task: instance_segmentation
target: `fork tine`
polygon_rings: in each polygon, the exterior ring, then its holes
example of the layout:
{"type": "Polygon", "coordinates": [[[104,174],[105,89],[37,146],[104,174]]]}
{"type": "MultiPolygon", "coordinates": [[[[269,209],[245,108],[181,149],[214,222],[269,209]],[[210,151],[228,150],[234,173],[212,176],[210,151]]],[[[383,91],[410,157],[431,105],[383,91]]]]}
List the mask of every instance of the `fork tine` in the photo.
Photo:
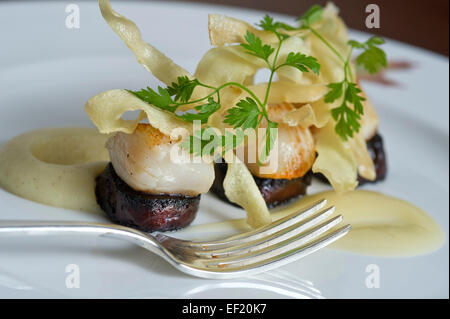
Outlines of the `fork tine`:
{"type": "Polygon", "coordinates": [[[350,231],[351,227],[349,224],[333,232],[314,241],[306,246],[296,248],[288,252],[255,264],[251,264],[246,267],[238,268],[203,268],[201,277],[227,279],[257,274],[277,268],[298,260],[327,246],[344,236],[350,231]]]}
{"type": "Polygon", "coordinates": [[[241,266],[242,267],[251,263],[258,263],[278,255],[286,253],[294,249],[305,245],[326,232],[342,221],[342,216],[339,215],[317,226],[305,233],[294,236],[283,241],[259,250],[253,251],[250,250],[244,255],[219,258],[205,263],[207,267],[237,267],[241,266]]]}
{"type": "Polygon", "coordinates": [[[336,207],[331,207],[324,210],[305,221],[300,221],[295,224],[286,227],[268,236],[249,242],[216,250],[198,251],[195,255],[205,258],[220,258],[241,255],[260,250],[284,241],[290,238],[292,238],[304,232],[323,221],[332,214],[334,213],[336,207]]]}
{"type": "Polygon", "coordinates": [[[325,206],[327,201],[325,199],[318,201],[307,208],[301,211],[294,213],[255,230],[224,239],[204,242],[190,242],[188,246],[200,248],[203,251],[215,249],[214,250],[242,244],[266,237],[303,220],[314,214],[325,206]]]}
{"type": "Polygon", "coordinates": [[[307,245],[298,246],[287,251],[279,250],[281,251],[273,250],[274,254],[269,255],[258,261],[254,259],[248,259],[249,263],[245,263],[243,259],[243,263],[237,263],[237,262],[220,266],[216,264],[216,267],[208,267],[207,269],[226,273],[237,272],[245,272],[245,270],[251,270],[257,268],[265,271],[279,267],[302,258],[330,244],[345,235],[350,231],[351,227],[350,225],[346,225],[325,236],[320,237],[307,245]]]}

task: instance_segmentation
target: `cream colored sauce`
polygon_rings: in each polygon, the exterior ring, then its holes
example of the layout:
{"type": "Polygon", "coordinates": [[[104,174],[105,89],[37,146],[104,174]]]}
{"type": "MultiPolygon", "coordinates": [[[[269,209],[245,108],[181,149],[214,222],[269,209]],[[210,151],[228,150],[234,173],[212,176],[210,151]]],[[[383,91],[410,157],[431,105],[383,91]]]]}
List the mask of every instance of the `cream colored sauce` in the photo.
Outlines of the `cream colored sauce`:
{"type": "MultiPolygon", "coordinates": [[[[95,177],[101,172],[109,158],[104,146],[107,136],[100,134],[95,129],[79,128],[65,128],[39,130],[19,136],[6,143],[0,150],[0,186],[9,191],[22,197],[48,205],[97,213],[102,213],[96,202],[94,190],[95,186],[95,177]]],[[[345,236],[333,244],[333,248],[369,255],[382,256],[412,256],[432,252],[443,245],[445,236],[441,228],[431,217],[418,207],[399,199],[371,191],[358,190],[340,195],[332,191],[323,192],[305,197],[289,205],[273,211],[271,215],[274,221],[302,209],[319,199],[326,198],[329,206],[336,206],[336,214],[343,214],[344,222],[352,225],[352,230],[345,236]]],[[[198,233],[204,231],[246,231],[250,228],[243,219],[191,226],[181,232],[184,233],[198,233]]]]}
{"type": "MultiPolygon", "coordinates": [[[[333,191],[323,192],[304,197],[292,204],[272,212],[272,219],[276,220],[298,211],[323,198],[327,199],[327,205],[336,207],[336,215],[341,214],[344,218],[344,224],[351,224],[352,228],[348,234],[331,245],[332,248],[368,255],[379,256],[413,256],[428,253],[436,250],[443,245],[445,237],[441,228],[429,215],[419,208],[405,201],[376,192],[361,190],[352,191],[340,195],[333,191]]],[[[193,232],[209,231],[248,230],[245,220],[231,220],[229,221],[189,227],[186,231],[193,232]]]]}
{"type": "Polygon", "coordinates": [[[58,128],[32,131],[16,137],[4,144],[0,149],[0,187],[21,197],[47,205],[102,214],[102,209],[96,204],[95,189],[95,178],[104,168],[109,158],[105,145],[108,136],[100,134],[96,129],[82,128],[58,128]]]}

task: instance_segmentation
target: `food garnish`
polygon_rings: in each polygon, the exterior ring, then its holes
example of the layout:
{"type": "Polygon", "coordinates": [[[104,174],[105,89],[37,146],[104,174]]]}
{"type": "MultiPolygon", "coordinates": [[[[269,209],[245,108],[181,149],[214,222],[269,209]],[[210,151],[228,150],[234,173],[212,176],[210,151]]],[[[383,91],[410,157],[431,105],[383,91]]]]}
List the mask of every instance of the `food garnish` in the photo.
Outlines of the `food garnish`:
{"type": "MultiPolygon", "coordinates": [[[[351,64],[351,58],[354,49],[364,50],[356,59],[357,64],[373,75],[387,65],[386,53],[378,47],[385,42],[382,38],[375,36],[363,43],[353,40],[347,41],[350,48],[345,57],[313,27],[322,19],[323,11],[322,7],[315,5],[298,19],[301,23],[300,27],[294,27],[282,22],[275,21],[272,17],[267,15],[257,24],[262,30],[270,32],[276,36],[277,42],[269,44],[264,44],[261,38],[247,30],[244,37],[245,42],[240,44],[246,53],[264,61],[265,67],[270,70],[270,74],[263,100],[258,99],[254,92],[245,85],[235,82],[227,82],[217,87],[202,83],[198,79],[182,76],[166,88],[158,87],[158,93],[150,88],[131,92],[144,101],[171,113],[184,120],[190,122],[198,120],[203,124],[207,123],[210,116],[219,110],[222,106],[220,102],[220,91],[229,86],[235,86],[248,93],[249,97],[239,100],[234,107],[228,109],[223,122],[236,129],[257,128],[263,119],[267,120],[268,126],[265,137],[265,145],[261,154],[262,162],[266,159],[273,147],[276,136],[271,128],[276,128],[278,123],[270,120],[267,114],[267,102],[274,76],[278,70],[284,67],[292,67],[302,72],[312,72],[318,75],[320,71],[320,64],[315,57],[306,55],[299,52],[289,52],[284,61],[279,62],[279,52],[284,41],[292,36],[299,36],[305,30],[309,31],[331,50],[342,63],[344,77],[342,81],[328,84],[329,91],[325,97],[325,102],[331,104],[340,99],[340,105],[331,109],[331,115],[336,122],[335,131],[344,140],[354,137],[354,133],[358,133],[361,126],[359,122],[364,112],[362,103],[365,99],[355,81],[351,64]],[[176,112],[180,106],[206,101],[206,103],[194,107],[197,113],[190,113],[179,115],[176,112]],[[196,86],[212,90],[209,94],[198,99],[190,100],[196,86]],[[285,33],[290,30],[290,34],[285,33]]],[[[210,142],[209,137],[205,142],[210,142]]],[[[203,143],[203,147],[209,144],[203,143]]],[[[195,152],[191,146],[191,152],[195,152]]]]}
{"type": "Polygon", "coordinates": [[[375,39],[363,43],[349,42],[345,25],[339,17],[337,8],[330,3],[324,8],[315,6],[300,18],[300,25],[295,27],[266,16],[254,27],[242,21],[219,15],[209,15],[209,32],[211,44],[216,46],[207,51],[198,64],[193,76],[155,48],[142,40],[139,30],[134,23],[112,10],[108,0],[99,0],[100,9],[105,20],[131,50],[142,65],[166,85],[156,89],[148,88],[140,90],[114,90],[101,93],[86,102],[85,110],[102,133],[122,132],[131,134],[142,119],[147,118],[150,125],[173,138],[182,140],[182,147],[196,155],[206,155],[215,159],[223,157],[229,166],[225,179],[234,182],[224,183],[225,192],[233,202],[245,208],[250,226],[258,227],[271,221],[268,209],[262,205],[263,199],[245,162],[239,161],[232,150],[243,144],[247,148],[248,129],[263,129],[262,145],[257,147],[257,165],[262,166],[270,162],[272,151],[279,139],[278,130],[281,126],[299,126],[314,132],[315,150],[317,157],[311,169],[315,173],[322,173],[338,192],[350,191],[356,187],[358,175],[368,180],[375,180],[375,169],[366,145],[367,126],[363,126],[369,116],[372,127],[376,130],[378,119],[371,105],[357,84],[350,57],[354,49],[362,50],[362,57],[356,60],[363,66],[374,70],[383,65],[383,61],[373,57],[382,41],[375,39]],[[269,115],[268,109],[280,103],[290,103],[293,109],[276,120],[269,115]],[[271,71],[267,83],[255,83],[254,77],[258,70],[265,68],[271,71]],[[141,115],[135,120],[123,120],[120,115],[130,110],[142,110],[141,115]],[[172,136],[174,128],[182,128],[176,136],[172,136]]]}
{"type": "Polygon", "coordinates": [[[322,18],[323,11],[320,6],[315,5],[299,18],[301,24],[301,28],[309,31],[323,42],[339,59],[343,63],[344,79],[340,82],[329,83],[330,90],[325,97],[325,102],[332,103],[341,98],[341,105],[331,110],[331,114],[336,122],[335,131],[342,139],[346,140],[352,137],[354,133],[358,133],[361,125],[359,121],[364,113],[362,103],[360,103],[366,99],[360,95],[361,91],[357,86],[350,63],[354,49],[360,49],[364,51],[356,58],[356,63],[371,74],[375,73],[387,66],[387,60],[385,52],[377,46],[385,43],[382,38],[375,36],[363,43],[353,40],[348,41],[350,49],[345,57],[312,26],[322,18]]]}
{"type": "MultiPolygon", "coordinates": [[[[205,84],[196,79],[190,79],[186,76],[178,77],[177,82],[166,88],[158,87],[158,93],[150,88],[137,91],[129,91],[144,101],[171,113],[187,122],[199,121],[203,124],[208,122],[210,116],[221,108],[220,99],[220,93],[222,89],[231,86],[237,87],[249,94],[247,98],[239,100],[234,107],[230,108],[225,116],[224,123],[228,124],[235,129],[244,131],[249,128],[256,129],[264,118],[268,124],[265,136],[265,145],[260,156],[260,162],[264,162],[272,149],[276,138],[276,130],[278,123],[270,120],[267,111],[267,104],[271,85],[276,71],[283,67],[293,67],[303,72],[313,72],[319,75],[320,65],[315,58],[296,52],[289,52],[285,62],[278,64],[278,57],[282,44],[289,36],[276,30],[286,25],[274,21],[267,15],[259,24],[263,29],[274,33],[278,40],[274,46],[263,44],[261,39],[248,30],[245,36],[245,43],[240,44],[246,53],[264,61],[266,66],[270,71],[270,75],[264,95],[264,100],[260,100],[253,91],[246,86],[236,82],[227,82],[217,87],[205,84]],[[199,103],[207,100],[206,103],[194,107],[197,113],[187,113],[179,115],[176,112],[180,106],[199,103]],[[194,90],[198,86],[212,90],[209,94],[198,99],[190,100],[194,90]]],[[[205,134],[199,134],[200,139],[209,143],[202,143],[202,151],[212,141],[208,135],[205,139],[205,134]]],[[[193,143],[189,151],[194,152],[193,143]]]]}

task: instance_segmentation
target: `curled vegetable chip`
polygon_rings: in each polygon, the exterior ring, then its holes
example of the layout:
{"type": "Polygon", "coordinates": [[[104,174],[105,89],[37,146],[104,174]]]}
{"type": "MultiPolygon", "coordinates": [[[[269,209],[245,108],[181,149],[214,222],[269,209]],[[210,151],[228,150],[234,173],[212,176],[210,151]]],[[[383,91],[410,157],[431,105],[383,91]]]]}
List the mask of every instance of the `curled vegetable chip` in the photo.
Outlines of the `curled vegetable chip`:
{"type": "MultiPolygon", "coordinates": [[[[278,81],[272,83],[268,99],[268,103],[280,103],[284,102],[301,104],[315,102],[322,98],[328,90],[325,84],[302,85],[287,81],[278,81]]],[[[267,88],[266,82],[261,84],[255,85],[249,87],[255,94],[258,98],[263,99],[267,88]]]]}
{"type": "Polygon", "coordinates": [[[357,164],[348,146],[334,131],[334,122],[329,120],[329,123],[318,131],[316,137],[316,150],[318,155],[312,169],[316,173],[322,173],[328,180],[337,192],[344,192],[354,190],[357,185],[357,164]]]}
{"type": "Polygon", "coordinates": [[[225,190],[225,194],[229,200],[243,207],[247,213],[247,223],[253,228],[257,228],[270,223],[271,219],[267,206],[250,172],[244,163],[243,163],[234,156],[233,162],[229,163],[227,173],[223,185],[225,190]]]}
{"type": "Polygon", "coordinates": [[[303,105],[296,109],[285,114],[282,121],[290,126],[301,126],[305,128],[312,126],[314,126],[317,128],[321,128],[327,124],[331,117],[329,110],[329,106],[322,100],[314,103],[314,107],[310,104],[303,105]]]}
{"type": "Polygon", "coordinates": [[[157,78],[167,85],[176,82],[178,76],[191,76],[188,72],[174,62],[151,45],[143,41],[139,30],[135,24],[131,21],[114,11],[111,7],[109,0],[99,0],[99,6],[103,17],[108,24],[112,29],[124,42],[127,46],[134,54],[139,62],[157,78]]]}
{"type": "MultiPolygon", "coordinates": [[[[347,29],[345,25],[338,15],[338,9],[332,4],[330,3],[324,8],[321,21],[314,25],[314,27],[319,34],[328,42],[345,58],[348,54],[350,49],[347,43],[349,39],[347,29]]],[[[317,36],[310,34],[308,37],[311,49],[311,55],[317,58],[321,66],[321,79],[327,83],[340,82],[344,77],[344,71],[342,66],[342,62],[335,54],[331,53],[329,47],[324,44],[317,36]]]]}
{"type": "Polygon", "coordinates": [[[101,133],[123,132],[129,134],[133,133],[140,120],[146,116],[150,124],[165,134],[169,136],[181,128],[187,133],[191,133],[192,127],[189,123],[176,118],[173,114],[167,113],[143,101],[132,94],[125,90],[110,90],[96,95],[88,100],[85,106],[85,111],[101,133]],[[139,117],[135,120],[126,120],[122,119],[122,115],[128,111],[136,111],[137,109],[142,111],[139,117]]]}
{"type": "Polygon", "coordinates": [[[246,22],[241,20],[217,14],[208,14],[208,25],[210,41],[211,45],[216,46],[223,46],[227,44],[243,43],[246,39],[244,37],[247,31],[249,31],[255,34],[265,42],[275,42],[277,39],[275,35],[271,32],[258,30],[246,22]]]}
{"type": "Polygon", "coordinates": [[[252,63],[245,59],[240,54],[236,54],[236,50],[240,51],[241,48],[224,47],[222,48],[213,48],[206,52],[206,53],[197,65],[195,76],[200,82],[213,86],[219,86],[227,82],[236,82],[243,85],[247,78],[252,76],[264,65],[252,63]]]}

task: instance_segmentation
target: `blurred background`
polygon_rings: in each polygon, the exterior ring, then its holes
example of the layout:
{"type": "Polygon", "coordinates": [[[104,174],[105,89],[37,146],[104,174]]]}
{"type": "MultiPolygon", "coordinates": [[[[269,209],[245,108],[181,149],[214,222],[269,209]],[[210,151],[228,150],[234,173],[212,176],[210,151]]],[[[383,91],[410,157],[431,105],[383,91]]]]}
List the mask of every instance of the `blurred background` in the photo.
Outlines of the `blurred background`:
{"type": "MultiPolygon", "coordinates": [[[[449,52],[449,0],[351,0],[335,0],[333,1],[341,10],[341,15],[344,19],[349,27],[360,30],[367,31],[361,15],[366,15],[365,9],[368,4],[376,4],[380,7],[381,17],[381,22],[380,29],[370,29],[370,33],[375,33],[425,48],[436,52],[448,56],[449,52]]],[[[256,9],[271,12],[275,12],[297,16],[314,4],[326,4],[329,0],[186,0],[188,2],[211,3],[256,9]]]]}
{"type": "MultiPolygon", "coordinates": [[[[445,55],[449,56],[449,0],[351,0],[336,0],[332,1],[341,9],[341,15],[349,27],[359,30],[366,31],[388,37],[421,47],[445,55]],[[381,18],[380,29],[367,29],[361,16],[366,16],[365,9],[367,5],[372,3],[380,6],[381,18]]],[[[269,12],[274,12],[297,16],[314,4],[325,4],[329,0],[184,0],[188,2],[205,3],[248,8],[269,12]]],[[[81,2],[76,0],[53,0],[59,2],[74,3],[81,2]]],[[[164,0],[164,2],[176,2],[172,0],[164,0]]],[[[40,0],[33,0],[34,4],[40,0]]],[[[154,1],[152,0],[139,0],[143,1],[154,1]]],[[[23,0],[14,0],[18,2],[23,0]]]]}

